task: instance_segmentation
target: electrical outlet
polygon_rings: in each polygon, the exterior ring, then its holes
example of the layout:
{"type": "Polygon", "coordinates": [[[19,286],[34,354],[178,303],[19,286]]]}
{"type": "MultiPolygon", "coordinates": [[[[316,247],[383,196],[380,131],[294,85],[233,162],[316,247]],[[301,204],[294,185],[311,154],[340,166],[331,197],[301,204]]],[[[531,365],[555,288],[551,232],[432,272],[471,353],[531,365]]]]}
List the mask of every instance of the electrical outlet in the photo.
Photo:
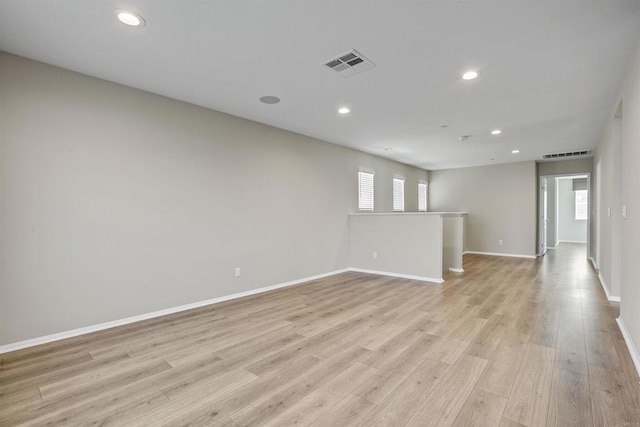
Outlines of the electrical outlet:
{"type": "Polygon", "coordinates": [[[241,275],[241,271],[240,267],[236,267],[235,270],[235,277],[240,277],[241,275]]]}
{"type": "Polygon", "coordinates": [[[500,240],[498,241],[499,245],[503,245],[503,240],[500,240]]]}
{"type": "Polygon", "coordinates": [[[377,252],[373,252],[372,254],[372,258],[375,259],[377,259],[378,255],[377,252]]]}

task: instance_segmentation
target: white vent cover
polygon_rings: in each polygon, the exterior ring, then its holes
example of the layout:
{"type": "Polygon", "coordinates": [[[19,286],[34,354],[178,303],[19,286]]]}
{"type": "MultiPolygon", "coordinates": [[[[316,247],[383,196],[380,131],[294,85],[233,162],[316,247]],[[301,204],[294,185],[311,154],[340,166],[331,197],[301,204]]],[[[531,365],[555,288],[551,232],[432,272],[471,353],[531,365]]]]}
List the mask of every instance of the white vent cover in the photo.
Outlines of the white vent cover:
{"type": "Polygon", "coordinates": [[[587,156],[591,154],[591,150],[584,150],[582,151],[569,152],[561,153],[549,154],[543,155],[543,159],[554,159],[572,157],[587,156]]]}
{"type": "Polygon", "coordinates": [[[325,61],[324,66],[339,73],[342,76],[346,78],[370,69],[376,65],[354,49],[339,56],[326,61],[325,61]]]}

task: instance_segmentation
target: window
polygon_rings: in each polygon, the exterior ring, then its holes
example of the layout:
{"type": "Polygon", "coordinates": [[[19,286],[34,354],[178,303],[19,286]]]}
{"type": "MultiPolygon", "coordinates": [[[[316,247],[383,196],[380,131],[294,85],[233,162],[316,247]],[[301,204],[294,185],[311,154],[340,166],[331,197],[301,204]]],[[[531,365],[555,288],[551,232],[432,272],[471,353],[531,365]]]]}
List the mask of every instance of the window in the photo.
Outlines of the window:
{"type": "Polygon", "coordinates": [[[374,172],[360,171],[358,173],[358,209],[362,211],[374,211],[374,172]]]}
{"type": "Polygon", "coordinates": [[[404,185],[405,181],[404,177],[393,177],[393,211],[398,212],[404,212],[404,185]]]}
{"type": "Polygon", "coordinates": [[[588,220],[588,190],[578,190],[574,191],[575,203],[575,220],[588,220]]]}
{"type": "Polygon", "coordinates": [[[426,212],[427,210],[427,183],[421,181],[418,185],[418,210],[421,212],[426,212]]]}

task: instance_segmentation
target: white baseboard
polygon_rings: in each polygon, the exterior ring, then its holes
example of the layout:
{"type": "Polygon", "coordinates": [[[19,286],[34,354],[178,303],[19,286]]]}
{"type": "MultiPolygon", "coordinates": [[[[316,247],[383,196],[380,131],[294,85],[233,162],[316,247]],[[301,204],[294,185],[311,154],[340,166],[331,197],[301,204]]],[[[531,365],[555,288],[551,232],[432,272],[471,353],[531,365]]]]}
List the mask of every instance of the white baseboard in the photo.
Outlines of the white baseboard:
{"type": "Polygon", "coordinates": [[[437,283],[442,283],[445,281],[441,278],[435,278],[397,273],[381,271],[364,269],[358,268],[350,268],[347,270],[351,271],[365,273],[387,276],[409,279],[437,283]]]}
{"type": "Polygon", "coordinates": [[[585,244],[588,242],[584,241],[575,241],[563,240],[559,240],[558,243],[572,243],[585,244]]]}
{"type": "Polygon", "coordinates": [[[555,250],[558,248],[555,246],[547,246],[547,249],[550,250],[555,250]]]}
{"type": "Polygon", "coordinates": [[[611,296],[608,289],[608,286],[600,273],[598,273],[598,278],[604,291],[608,301],[615,302],[620,302],[620,297],[618,296],[611,296]]]}
{"type": "Polygon", "coordinates": [[[231,300],[290,286],[346,272],[351,269],[341,269],[321,274],[251,290],[188,304],[143,314],[103,323],[30,339],[0,346],[0,354],[61,340],[120,326],[188,310],[231,300]]]}
{"type": "Polygon", "coordinates": [[[521,258],[534,259],[538,257],[534,255],[513,254],[503,253],[483,252],[475,251],[466,251],[462,254],[473,254],[484,255],[493,256],[514,257],[521,258]]]}
{"type": "Polygon", "coordinates": [[[630,336],[622,319],[619,316],[616,321],[623,336],[624,340],[627,345],[628,349],[637,372],[638,376],[640,376],[640,355],[630,336]]]}
{"type": "Polygon", "coordinates": [[[450,267],[449,270],[450,272],[463,273],[464,271],[464,269],[462,268],[458,268],[450,267]]]}
{"type": "Polygon", "coordinates": [[[591,263],[594,268],[594,269],[599,270],[599,269],[594,258],[593,257],[589,257],[589,259],[591,263]]]}

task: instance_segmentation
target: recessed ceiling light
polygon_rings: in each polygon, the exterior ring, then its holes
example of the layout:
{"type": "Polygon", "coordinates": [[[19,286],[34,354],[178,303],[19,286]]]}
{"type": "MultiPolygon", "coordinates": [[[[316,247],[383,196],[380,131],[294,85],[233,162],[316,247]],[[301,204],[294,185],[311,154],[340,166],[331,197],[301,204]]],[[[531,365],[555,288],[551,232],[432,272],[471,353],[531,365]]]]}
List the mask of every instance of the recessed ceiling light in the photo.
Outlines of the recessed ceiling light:
{"type": "Polygon", "coordinates": [[[491,131],[491,134],[494,135],[498,135],[502,133],[502,131],[498,129],[491,131]]]}
{"type": "Polygon", "coordinates": [[[472,80],[478,77],[479,75],[478,71],[470,70],[461,75],[464,80],[472,80]]]}
{"type": "Polygon", "coordinates": [[[263,103],[268,104],[276,104],[280,102],[280,98],[279,98],[275,96],[262,96],[262,97],[258,99],[263,103]]]}
{"type": "Polygon", "coordinates": [[[115,10],[114,13],[118,19],[123,23],[130,26],[145,26],[145,20],[139,15],[133,12],[128,11],[124,10],[115,10]]]}
{"type": "Polygon", "coordinates": [[[347,114],[351,112],[352,111],[348,108],[346,107],[342,107],[338,109],[338,112],[341,114],[347,114]]]}
{"type": "Polygon", "coordinates": [[[520,151],[521,150],[515,149],[510,153],[514,154],[518,154],[520,151]]]}

